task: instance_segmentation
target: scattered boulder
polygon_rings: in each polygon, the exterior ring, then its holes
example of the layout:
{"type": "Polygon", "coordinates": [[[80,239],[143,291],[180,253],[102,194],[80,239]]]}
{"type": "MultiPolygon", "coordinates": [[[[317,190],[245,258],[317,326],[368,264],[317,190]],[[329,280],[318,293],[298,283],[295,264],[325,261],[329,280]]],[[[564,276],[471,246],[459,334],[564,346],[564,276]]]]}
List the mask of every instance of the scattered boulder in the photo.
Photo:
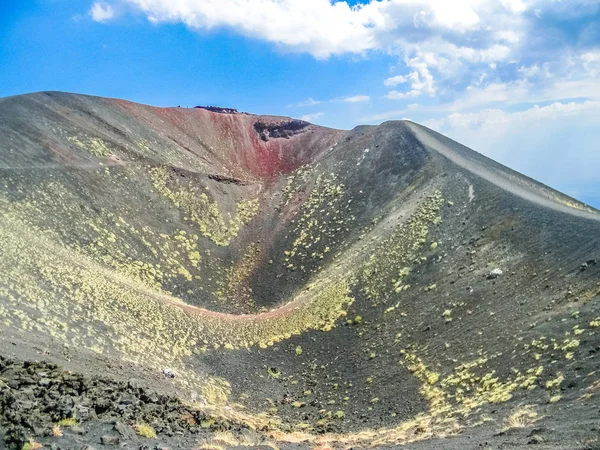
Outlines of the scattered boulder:
{"type": "Polygon", "coordinates": [[[102,445],[118,445],[120,441],[120,437],[115,435],[105,435],[101,437],[101,441],[102,445]]]}
{"type": "Polygon", "coordinates": [[[281,138],[288,139],[294,135],[302,132],[311,124],[308,122],[295,119],[284,120],[270,121],[259,120],[255,122],[254,127],[255,132],[259,135],[262,140],[266,142],[273,138],[281,138]]]}
{"type": "Polygon", "coordinates": [[[79,440],[81,435],[95,436],[93,425],[86,422],[97,421],[114,426],[114,432],[104,428],[100,443],[107,446],[137,441],[134,430],[129,425],[133,423],[151,423],[158,431],[167,435],[182,434],[188,431],[197,433],[196,426],[207,418],[204,412],[189,409],[176,398],[146,391],[133,382],[125,383],[101,377],[92,377],[60,370],[51,364],[43,362],[20,362],[0,357],[0,448],[15,450],[21,449],[26,441],[33,436],[45,438],[51,435],[52,427],[59,421],[75,418],[77,426],[65,425],[62,430],[66,439],[79,440]],[[182,421],[181,417],[191,417],[191,421],[182,421]]]}
{"type": "Polygon", "coordinates": [[[581,264],[579,268],[580,271],[584,271],[588,269],[588,268],[597,264],[597,260],[595,259],[591,259],[593,260],[589,260],[584,263],[581,264]]]}
{"type": "Polygon", "coordinates": [[[163,369],[163,374],[168,378],[175,378],[176,375],[175,374],[170,368],[167,368],[163,369]]]}
{"type": "Polygon", "coordinates": [[[118,432],[120,436],[122,436],[124,439],[131,440],[135,438],[135,432],[131,428],[119,421],[117,421],[114,426],[114,430],[118,432]]]}
{"type": "Polygon", "coordinates": [[[488,274],[487,279],[492,280],[497,278],[503,275],[503,271],[499,268],[495,268],[488,274]]]}

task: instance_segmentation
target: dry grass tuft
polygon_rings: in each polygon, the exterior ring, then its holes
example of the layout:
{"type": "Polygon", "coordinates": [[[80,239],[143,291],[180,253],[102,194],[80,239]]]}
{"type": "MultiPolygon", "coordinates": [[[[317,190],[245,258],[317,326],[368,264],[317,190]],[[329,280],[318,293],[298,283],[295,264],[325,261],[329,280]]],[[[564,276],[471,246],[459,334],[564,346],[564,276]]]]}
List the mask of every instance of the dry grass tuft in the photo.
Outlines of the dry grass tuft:
{"type": "Polygon", "coordinates": [[[43,448],[43,445],[39,443],[32,439],[29,440],[29,441],[25,443],[21,449],[22,450],[37,450],[43,448]]]}
{"type": "Polygon", "coordinates": [[[223,444],[227,446],[240,446],[240,441],[230,432],[215,432],[212,438],[212,442],[219,443],[223,444]]]}
{"type": "Polygon", "coordinates": [[[220,445],[218,445],[210,443],[202,443],[204,444],[200,444],[197,448],[197,450],[226,450],[226,448],[220,445]]]}
{"type": "Polygon", "coordinates": [[[505,432],[512,429],[518,429],[527,428],[531,426],[536,422],[542,418],[539,415],[532,406],[522,406],[514,411],[505,421],[504,426],[501,431],[505,432]]]}

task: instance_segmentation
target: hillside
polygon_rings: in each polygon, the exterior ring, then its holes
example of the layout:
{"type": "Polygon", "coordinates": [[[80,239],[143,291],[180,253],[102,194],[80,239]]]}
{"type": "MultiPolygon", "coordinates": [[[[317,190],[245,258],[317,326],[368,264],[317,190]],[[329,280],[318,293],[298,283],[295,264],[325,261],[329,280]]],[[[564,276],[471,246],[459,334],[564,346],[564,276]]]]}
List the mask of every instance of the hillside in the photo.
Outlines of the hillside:
{"type": "Polygon", "coordinates": [[[600,213],[420,125],[401,120],[342,132],[283,117],[260,116],[213,108],[157,108],[114,99],[50,92],[0,99],[0,433],[8,448],[20,448],[31,439],[49,448],[209,448],[260,445],[284,448],[338,448],[409,445],[405,448],[518,448],[530,442],[541,448],[590,448],[598,438],[600,373],[600,213]],[[156,440],[140,437],[146,424],[158,434],[156,440]]]}

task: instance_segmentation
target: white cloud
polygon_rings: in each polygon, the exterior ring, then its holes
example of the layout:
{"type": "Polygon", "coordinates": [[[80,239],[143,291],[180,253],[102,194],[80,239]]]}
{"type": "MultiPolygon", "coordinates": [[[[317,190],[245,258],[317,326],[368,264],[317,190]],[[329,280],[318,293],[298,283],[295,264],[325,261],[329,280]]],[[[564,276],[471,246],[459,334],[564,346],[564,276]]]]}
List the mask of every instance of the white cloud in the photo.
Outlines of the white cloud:
{"type": "Polygon", "coordinates": [[[393,90],[388,92],[385,96],[385,98],[392,100],[403,100],[420,96],[421,92],[415,90],[411,90],[406,92],[402,92],[395,90],[393,90]]]}
{"type": "Polygon", "coordinates": [[[97,22],[105,22],[111,20],[114,16],[114,10],[112,6],[108,4],[101,2],[95,2],[90,9],[89,13],[93,20],[97,22]]]}
{"type": "Polygon", "coordinates": [[[391,91],[384,97],[395,100],[418,97],[425,94],[431,96],[435,95],[434,79],[428,67],[429,66],[435,67],[441,63],[435,60],[432,55],[425,54],[406,61],[407,66],[414,70],[405,77],[402,76],[390,78],[384,81],[384,85],[388,86],[403,83],[410,83],[410,91],[402,92],[395,90],[391,91]]]}
{"type": "Polygon", "coordinates": [[[360,118],[361,122],[378,123],[382,121],[391,120],[401,120],[407,112],[407,110],[397,110],[387,111],[369,116],[360,118]]]}
{"type": "Polygon", "coordinates": [[[370,96],[366,95],[356,95],[350,96],[337,98],[326,100],[316,100],[310,97],[306,100],[300,102],[289,106],[298,107],[308,107],[328,103],[336,103],[340,102],[353,103],[358,103],[367,102],[371,100],[370,96]]]}
{"type": "Polygon", "coordinates": [[[516,13],[520,13],[524,12],[527,8],[527,6],[525,2],[521,0],[501,0],[501,3],[507,8],[516,13]]]}
{"type": "Polygon", "coordinates": [[[341,101],[344,102],[351,103],[368,102],[371,98],[367,95],[354,95],[356,96],[351,96],[342,98],[341,101]]]}
{"type": "Polygon", "coordinates": [[[454,111],[466,110],[483,107],[490,104],[499,103],[511,103],[522,102],[526,96],[528,86],[526,82],[521,80],[507,83],[490,83],[482,87],[475,85],[468,86],[465,90],[463,95],[455,101],[447,105],[446,109],[454,111]]]}
{"type": "Polygon", "coordinates": [[[384,80],[384,85],[390,87],[397,86],[398,84],[402,84],[408,82],[407,77],[400,75],[392,77],[391,77],[384,80]]]}
{"type": "MultiPolygon", "coordinates": [[[[454,99],[427,105],[411,105],[413,110],[418,109],[421,115],[435,116],[439,114],[477,112],[494,108],[521,105],[526,107],[538,103],[568,103],[574,99],[600,101],[600,79],[597,75],[594,63],[594,52],[590,54],[573,55],[565,59],[557,59],[552,68],[548,63],[522,66],[516,70],[520,78],[504,82],[490,81],[487,73],[480,74],[472,83],[453,95],[454,99]]],[[[387,93],[386,98],[396,100],[407,100],[419,97],[422,91],[412,90],[405,92],[394,90],[387,93]]]]}
{"type": "Polygon", "coordinates": [[[150,21],[157,23],[163,22],[182,23],[192,28],[199,29],[230,28],[241,34],[271,42],[293,51],[307,52],[318,58],[326,58],[333,54],[349,53],[359,53],[379,47],[378,38],[374,30],[384,26],[385,18],[380,10],[381,2],[375,2],[362,6],[351,7],[345,2],[337,2],[333,4],[328,0],[125,0],[143,12],[150,21]]]}
{"type": "Polygon", "coordinates": [[[318,112],[316,113],[304,115],[300,117],[300,120],[305,120],[303,121],[311,122],[318,118],[323,116],[325,114],[322,112],[318,112]]]}
{"type": "Polygon", "coordinates": [[[515,32],[511,30],[501,30],[503,31],[498,31],[495,35],[498,40],[500,41],[504,41],[510,44],[515,44],[519,42],[520,40],[520,36],[515,32]]]}
{"type": "Polygon", "coordinates": [[[453,113],[441,119],[423,121],[425,125],[438,131],[521,172],[561,190],[575,193],[578,188],[587,189],[595,185],[597,193],[597,181],[600,170],[600,139],[595,138],[600,127],[600,101],[590,100],[581,102],[557,102],[544,106],[535,105],[524,110],[512,112],[497,108],[468,113],[453,113]]]}
{"type": "Polygon", "coordinates": [[[453,113],[444,119],[427,121],[428,124],[437,128],[484,128],[492,126],[511,124],[523,124],[528,122],[546,120],[553,120],[575,115],[581,115],[585,113],[591,113],[600,109],[600,102],[596,101],[586,101],[584,102],[572,102],[566,103],[556,102],[546,106],[535,105],[528,109],[522,111],[510,112],[500,109],[486,109],[473,113],[453,113]]]}
{"type": "Polygon", "coordinates": [[[294,105],[289,105],[292,106],[301,107],[314,106],[323,103],[323,101],[315,100],[313,98],[309,97],[309,98],[305,100],[294,105]]]}
{"type": "Polygon", "coordinates": [[[521,0],[466,0],[458,1],[436,0],[370,0],[366,3],[351,6],[345,1],[319,0],[122,0],[143,12],[151,22],[181,23],[195,29],[229,28],[239,33],[276,44],[292,51],[307,52],[318,58],[325,58],[335,54],[350,53],[358,54],[375,49],[401,48],[438,36],[476,53],[503,41],[513,44],[519,41],[521,18],[527,10],[527,4],[521,0]]]}
{"type": "MultiPolygon", "coordinates": [[[[182,23],[194,30],[230,29],[236,33],[271,43],[283,50],[308,53],[319,59],[344,54],[364,54],[370,51],[384,52],[402,60],[407,72],[383,80],[384,85],[392,88],[384,98],[400,101],[424,97],[455,101],[454,108],[485,106],[485,98],[494,101],[514,100],[525,91],[501,92],[498,86],[509,83],[506,77],[520,67],[519,77],[526,81],[549,75],[544,58],[554,60],[561,54],[557,48],[527,53],[527,47],[545,42],[543,33],[538,36],[537,29],[545,23],[534,15],[544,16],[563,11],[577,11],[577,5],[587,5],[590,0],[571,0],[569,8],[555,0],[369,0],[350,6],[347,1],[321,0],[119,0],[142,13],[153,23],[182,23]],[[539,61],[523,58],[529,54],[535,54],[539,61]],[[472,86],[466,93],[466,98],[462,99],[466,86],[472,86]],[[396,87],[406,83],[405,89],[396,87]]],[[[597,50],[590,50],[573,63],[587,67],[590,73],[600,74],[597,50]]],[[[322,102],[310,98],[295,106],[313,106],[322,102]]],[[[105,4],[94,3],[100,17],[109,7],[105,4]]]]}
{"type": "Polygon", "coordinates": [[[536,76],[540,73],[540,67],[536,64],[529,66],[521,66],[518,70],[519,73],[526,79],[535,77],[536,76]]]}
{"type": "Polygon", "coordinates": [[[590,76],[595,77],[600,76],[600,49],[597,50],[584,52],[580,57],[583,63],[585,68],[588,72],[590,76]]]}

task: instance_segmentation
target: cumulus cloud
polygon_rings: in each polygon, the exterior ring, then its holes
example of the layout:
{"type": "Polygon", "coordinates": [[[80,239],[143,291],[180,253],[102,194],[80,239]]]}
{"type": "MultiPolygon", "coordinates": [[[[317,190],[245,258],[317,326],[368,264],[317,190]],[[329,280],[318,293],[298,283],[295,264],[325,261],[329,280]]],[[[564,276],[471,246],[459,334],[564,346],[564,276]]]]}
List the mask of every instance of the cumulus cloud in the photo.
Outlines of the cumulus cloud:
{"type": "Polygon", "coordinates": [[[290,105],[292,106],[301,107],[314,106],[322,103],[324,102],[317,100],[312,99],[314,98],[309,97],[309,98],[294,105],[290,105]]]}
{"type": "Polygon", "coordinates": [[[384,85],[388,87],[391,87],[399,85],[407,82],[407,77],[402,75],[398,75],[385,79],[384,81],[384,85]]]}
{"type": "Polygon", "coordinates": [[[242,34],[276,44],[293,51],[307,52],[318,58],[326,58],[333,54],[348,53],[358,53],[379,47],[378,36],[372,30],[386,28],[384,15],[379,11],[380,3],[375,1],[368,4],[351,7],[345,2],[332,3],[328,0],[124,0],[145,14],[150,21],[157,23],[165,22],[182,23],[193,29],[201,29],[230,28],[242,34]]]}
{"type": "Polygon", "coordinates": [[[352,103],[367,102],[370,100],[370,96],[366,95],[354,95],[356,96],[351,96],[342,98],[341,101],[348,103],[352,103]]]}
{"type": "MultiPolygon", "coordinates": [[[[352,6],[345,0],[118,0],[154,23],[181,23],[194,30],[228,29],[239,34],[271,43],[286,51],[308,53],[321,60],[336,55],[382,52],[397,57],[403,64],[397,66],[399,72],[383,80],[385,86],[392,88],[385,97],[392,100],[439,97],[446,100],[454,95],[463,93],[466,86],[475,85],[474,74],[480,79],[478,84],[506,82],[501,78],[521,67],[520,78],[531,79],[545,75],[544,59],[553,59],[560,50],[554,44],[544,49],[545,36],[552,33],[552,24],[538,17],[560,17],[590,8],[591,0],[570,0],[569,5],[553,0],[366,0],[352,6]],[[540,57],[538,61],[523,56],[534,54],[540,57]]],[[[580,62],[599,73],[598,50],[590,49],[580,62]]],[[[112,13],[110,6],[96,2],[92,8],[98,20],[107,20],[112,13]]]]}
{"type": "Polygon", "coordinates": [[[89,13],[92,19],[97,22],[105,22],[111,20],[114,16],[114,10],[112,6],[108,4],[101,2],[95,2],[90,9],[89,13]]]}
{"type": "MultiPolygon", "coordinates": [[[[584,116],[600,109],[600,102],[596,101],[586,101],[582,102],[571,102],[567,103],[555,102],[549,105],[543,106],[535,105],[528,109],[514,112],[510,112],[500,109],[485,109],[477,112],[465,113],[454,113],[443,119],[433,120],[428,121],[427,124],[437,129],[456,128],[472,128],[470,129],[510,125],[514,125],[535,122],[551,120],[573,116],[584,116]]],[[[600,118],[595,121],[600,123],[600,118]]]]}
{"type": "Polygon", "coordinates": [[[597,179],[600,172],[600,139],[591,139],[600,127],[600,100],[589,100],[578,102],[554,102],[545,106],[535,105],[517,112],[499,108],[493,108],[467,113],[453,113],[440,119],[424,121],[424,124],[502,163],[571,195],[591,200],[595,198],[599,200],[597,179]]]}
{"type": "Polygon", "coordinates": [[[438,63],[432,59],[429,61],[422,57],[415,57],[407,61],[407,66],[414,70],[405,76],[389,78],[383,82],[387,85],[391,83],[401,84],[399,83],[410,83],[410,90],[403,92],[395,90],[389,92],[385,97],[389,99],[402,99],[418,97],[424,94],[431,96],[435,95],[434,79],[428,67],[432,65],[434,66],[438,63]]]}
{"type": "Polygon", "coordinates": [[[528,89],[528,83],[522,79],[510,82],[502,83],[495,82],[483,86],[479,85],[471,85],[467,87],[459,98],[450,104],[446,105],[446,109],[454,111],[467,110],[483,107],[487,105],[500,103],[509,104],[524,101],[527,95],[528,89]]]}
{"type": "Polygon", "coordinates": [[[600,75],[600,49],[593,51],[587,51],[581,54],[580,58],[583,63],[585,68],[589,71],[590,75],[595,77],[600,75]]]}
{"type": "Polygon", "coordinates": [[[300,119],[308,122],[312,122],[320,117],[321,117],[325,114],[322,112],[316,112],[316,113],[304,115],[300,117],[300,119]]]}
{"type": "MultiPolygon", "coordinates": [[[[377,123],[388,120],[404,120],[407,118],[404,116],[408,111],[406,108],[401,110],[392,110],[379,113],[364,117],[360,118],[361,122],[368,122],[370,123],[377,122],[377,123]]],[[[412,120],[411,118],[406,120],[412,120]]]]}
{"type": "Polygon", "coordinates": [[[326,100],[316,100],[311,97],[305,100],[295,104],[288,106],[301,107],[308,107],[326,103],[337,103],[341,102],[350,103],[361,103],[370,101],[370,96],[366,95],[355,95],[353,96],[349,96],[337,98],[326,100]]]}
{"type": "Polygon", "coordinates": [[[415,90],[411,90],[406,92],[402,92],[395,90],[391,90],[393,91],[389,91],[386,95],[385,98],[392,100],[403,100],[416,97],[420,95],[421,94],[420,92],[415,90]]]}
{"type": "Polygon", "coordinates": [[[293,51],[307,52],[318,58],[325,58],[335,54],[350,53],[362,53],[366,51],[391,47],[402,47],[422,40],[426,36],[438,36],[476,52],[504,41],[514,43],[519,40],[519,18],[527,11],[527,4],[520,0],[466,0],[451,2],[444,0],[372,0],[351,6],[345,1],[315,0],[123,0],[142,12],[152,22],[182,23],[193,29],[229,28],[245,35],[271,42],[293,51]]]}

